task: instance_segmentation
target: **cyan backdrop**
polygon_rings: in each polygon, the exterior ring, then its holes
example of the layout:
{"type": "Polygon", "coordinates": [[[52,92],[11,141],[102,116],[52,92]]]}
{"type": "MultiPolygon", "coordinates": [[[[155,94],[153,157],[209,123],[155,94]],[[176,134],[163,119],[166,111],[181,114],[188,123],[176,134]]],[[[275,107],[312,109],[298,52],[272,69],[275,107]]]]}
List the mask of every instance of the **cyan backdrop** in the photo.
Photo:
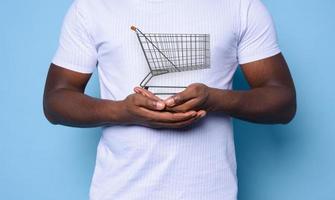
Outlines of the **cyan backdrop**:
{"type": "MultiPolygon", "coordinates": [[[[274,18],[278,32],[281,47],[288,62],[296,85],[298,97],[298,112],[293,122],[288,125],[259,125],[235,120],[235,137],[238,165],[239,191],[239,200],[335,200],[335,130],[334,126],[335,114],[334,66],[335,48],[335,0],[329,0],[264,0],[274,18]]],[[[42,96],[45,78],[50,61],[56,49],[62,19],[72,0],[49,1],[45,0],[0,0],[0,54],[2,77],[0,81],[0,106],[1,110],[0,121],[0,199],[7,200],[78,200],[87,199],[89,186],[94,167],[96,147],[100,134],[100,129],[79,129],[50,125],[43,116],[42,107],[42,96]]],[[[248,86],[243,78],[242,74],[238,71],[235,77],[235,88],[244,89],[248,86]]],[[[88,93],[95,96],[99,95],[96,75],[88,86],[88,93]]]]}

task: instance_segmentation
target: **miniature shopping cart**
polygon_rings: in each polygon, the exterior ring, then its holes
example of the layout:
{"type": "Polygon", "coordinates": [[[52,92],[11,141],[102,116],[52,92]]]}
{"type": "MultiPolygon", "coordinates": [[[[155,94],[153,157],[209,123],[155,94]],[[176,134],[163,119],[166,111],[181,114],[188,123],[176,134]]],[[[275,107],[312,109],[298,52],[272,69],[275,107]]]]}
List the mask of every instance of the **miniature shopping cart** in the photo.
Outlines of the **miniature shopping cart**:
{"type": "Polygon", "coordinates": [[[149,83],[152,78],[161,75],[169,73],[204,69],[210,67],[210,38],[209,34],[178,34],[156,33],[147,33],[145,34],[135,26],[131,26],[131,30],[135,31],[142,49],[150,71],[142,81],[140,84],[141,87],[149,90],[149,88],[161,88],[168,89],[167,92],[153,92],[157,95],[164,95],[175,94],[174,89],[179,88],[186,88],[185,86],[165,85],[150,85],[149,83]]]}

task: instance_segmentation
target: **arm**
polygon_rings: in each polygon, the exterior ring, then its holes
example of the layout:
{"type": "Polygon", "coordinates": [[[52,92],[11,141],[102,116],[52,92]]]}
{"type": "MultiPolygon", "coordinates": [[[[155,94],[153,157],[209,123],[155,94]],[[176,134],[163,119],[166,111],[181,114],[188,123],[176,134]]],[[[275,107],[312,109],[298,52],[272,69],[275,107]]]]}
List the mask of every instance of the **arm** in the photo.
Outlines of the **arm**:
{"type": "Polygon", "coordinates": [[[245,77],[250,85],[251,89],[246,91],[239,91],[223,90],[214,88],[210,88],[202,84],[192,84],[184,91],[171,98],[166,100],[168,109],[176,112],[185,111],[189,109],[203,109],[209,112],[214,111],[223,112],[234,117],[253,122],[262,123],[287,123],[291,121],[295,114],[296,110],[296,97],[294,84],[285,60],[281,54],[265,59],[250,63],[245,64],[241,66],[245,77]]]}
{"type": "Polygon", "coordinates": [[[289,123],[293,118],[296,111],[296,97],[294,84],[285,60],[281,54],[276,55],[276,56],[266,59],[242,65],[242,71],[251,88],[249,91],[220,91],[216,89],[212,89],[213,97],[213,104],[218,106],[214,106],[214,110],[224,111],[234,117],[249,121],[261,123],[289,123]],[[221,99],[223,101],[217,101],[221,99]]]}
{"type": "Polygon", "coordinates": [[[96,99],[86,95],[84,93],[85,88],[91,76],[91,74],[80,73],[62,68],[52,64],[49,69],[44,91],[43,106],[45,115],[50,122],[54,124],[60,124],[79,127],[93,127],[107,124],[111,120],[116,117],[114,115],[117,102],[112,102],[112,101],[96,99]]]}
{"type": "Polygon", "coordinates": [[[150,98],[137,94],[132,94],[122,101],[117,101],[97,99],[84,94],[84,91],[91,74],[80,73],[63,68],[52,64],[49,70],[46,82],[43,101],[44,114],[51,123],[77,127],[92,127],[115,124],[136,124],[156,128],[177,128],[189,125],[200,117],[197,112],[192,111],[181,113],[158,112],[165,108],[164,104],[161,100],[150,98]]]}

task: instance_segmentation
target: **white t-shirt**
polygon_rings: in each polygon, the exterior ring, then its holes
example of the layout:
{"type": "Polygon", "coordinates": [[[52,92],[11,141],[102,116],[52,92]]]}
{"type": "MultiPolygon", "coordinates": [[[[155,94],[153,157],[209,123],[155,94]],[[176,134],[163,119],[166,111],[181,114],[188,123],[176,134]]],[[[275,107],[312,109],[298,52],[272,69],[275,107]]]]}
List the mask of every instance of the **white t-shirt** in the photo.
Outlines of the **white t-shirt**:
{"type": "MultiPolygon", "coordinates": [[[[232,89],[232,78],[238,65],[266,58],[280,53],[271,16],[260,0],[100,0],[76,0],[69,10],[64,21],[58,50],[52,61],[55,64],[71,70],[83,73],[92,73],[97,66],[100,81],[101,99],[122,100],[132,93],[134,87],[138,85],[149,71],[149,69],[135,33],[129,29],[134,24],[145,33],[171,33],[210,34],[210,54],[211,64],[209,69],[167,74],[151,81],[155,81],[183,85],[195,82],[200,82],[212,87],[224,89],[232,89]]],[[[122,126],[118,125],[103,127],[103,134],[99,142],[95,169],[90,190],[90,200],[147,200],[151,199],[184,200],[237,200],[236,162],[231,118],[222,113],[209,113],[205,118],[188,128],[178,129],[155,129],[139,126],[122,126]]]]}

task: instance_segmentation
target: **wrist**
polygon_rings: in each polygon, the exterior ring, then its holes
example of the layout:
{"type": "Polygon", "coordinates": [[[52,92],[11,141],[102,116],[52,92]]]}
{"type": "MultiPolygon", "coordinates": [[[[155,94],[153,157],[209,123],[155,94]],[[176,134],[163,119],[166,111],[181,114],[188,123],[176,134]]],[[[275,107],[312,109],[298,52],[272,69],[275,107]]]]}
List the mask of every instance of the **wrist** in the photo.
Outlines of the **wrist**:
{"type": "Polygon", "coordinates": [[[110,100],[107,107],[108,121],[111,124],[121,124],[125,123],[124,120],[124,113],[126,109],[125,110],[125,105],[124,101],[112,101],[110,100]]]}
{"type": "Polygon", "coordinates": [[[216,93],[216,89],[214,88],[208,87],[208,95],[205,107],[206,107],[206,111],[208,112],[212,112],[217,110],[216,93]]]}
{"type": "Polygon", "coordinates": [[[214,88],[209,88],[208,106],[209,110],[209,111],[216,112],[227,112],[232,108],[235,103],[236,99],[232,99],[231,94],[230,96],[231,91],[230,90],[214,88]]]}

